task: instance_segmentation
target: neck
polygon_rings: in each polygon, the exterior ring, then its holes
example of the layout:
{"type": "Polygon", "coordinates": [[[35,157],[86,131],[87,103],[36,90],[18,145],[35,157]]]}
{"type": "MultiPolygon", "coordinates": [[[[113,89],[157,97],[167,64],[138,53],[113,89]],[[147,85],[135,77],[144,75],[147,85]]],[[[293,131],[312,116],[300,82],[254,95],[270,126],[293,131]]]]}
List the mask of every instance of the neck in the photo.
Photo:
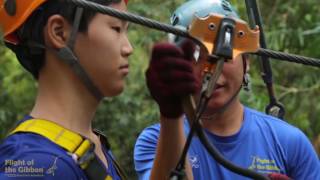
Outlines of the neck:
{"type": "Polygon", "coordinates": [[[234,134],[238,132],[240,129],[242,125],[244,112],[244,108],[243,106],[238,99],[236,99],[231,103],[229,104],[223,112],[220,112],[216,113],[210,117],[202,119],[203,126],[208,130],[213,133],[220,136],[229,136],[234,134]]]}
{"type": "Polygon", "coordinates": [[[52,121],[64,127],[87,137],[93,137],[92,127],[91,125],[99,102],[93,97],[74,73],[70,69],[67,65],[61,64],[60,60],[53,59],[47,61],[45,67],[41,70],[38,83],[38,93],[35,104],[30,114],[33,117],[52,121]]]}

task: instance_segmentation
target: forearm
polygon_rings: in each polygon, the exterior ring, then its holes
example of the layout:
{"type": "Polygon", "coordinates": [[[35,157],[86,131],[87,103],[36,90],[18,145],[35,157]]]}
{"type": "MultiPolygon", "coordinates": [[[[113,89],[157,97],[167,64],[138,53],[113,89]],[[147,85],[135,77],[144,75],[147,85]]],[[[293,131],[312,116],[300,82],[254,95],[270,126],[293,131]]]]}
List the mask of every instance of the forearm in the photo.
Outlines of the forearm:
{"type": "MultiPolygon", "coordinates": [[[[161,125],[160,132],[155,159],[153,165],[151,173],[151,180],[164,179],[168,179],[172,171],[176,166],[182,153],[183,149],[186,139],[184,134],[183,121],[182,117],[175,119],[168,119],[162,116],[160,121],[161,125]]],[[[186,164],[186,173],[187,179],[192,179],[192,172],[188,162],[186,164]]]]}

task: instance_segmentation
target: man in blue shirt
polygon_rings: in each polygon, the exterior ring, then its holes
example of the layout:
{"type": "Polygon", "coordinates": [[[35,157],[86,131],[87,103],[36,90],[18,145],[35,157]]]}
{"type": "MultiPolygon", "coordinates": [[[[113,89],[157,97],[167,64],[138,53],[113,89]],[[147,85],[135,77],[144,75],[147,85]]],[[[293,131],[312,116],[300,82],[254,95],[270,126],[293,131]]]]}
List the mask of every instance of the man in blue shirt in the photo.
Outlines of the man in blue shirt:
{"type": "MultiPolygon", "coordinates": [[[[129,72],[129,65],[128,58],[132,53],[133,49],[127,37],[128,22],[111,16],[95,12],[64,0],[6,0],[0,2],[0,24],[6,44],[16,55],[20,63],[34,76],[38,84],[38,90],[35,104],[30,113],[24,120],[19,122],[15,128],[0,145],[0,179],[54,179],[69,180],[73,179],[82,180],[89,179],[100,180],[125,179],[121,170],[113,159],[106,139],[103,135],[92,128],[92,123],[99,104],[104,97],[113,97],[119,95],[125,87],[125,80],[129,72]]],[[[87,0],[92,3],[96,3],[122,11],[127,11],[128,0],[87,0]]],[[[163,122],[163,124],[174,128],[162,133],[175,136],[179,133],[171,121],[163,122]]],[[[164,154],[162,158],[171,164],[172,159],[169,154],[164,154]]],[[[167,146],[165,151],[175,152],[179,149],[172,145],[171,151],[167,146]]],[[[167,163],[160,163],[156,171],[160,170],[167,163]]],[[[182,141],[178,139],[174,143],[183,146],[182,141]]],[[[159,144],[161,149],[166,146],[159,144]]]]}
{"type": "MultiPolygon", "coordinates": [[[[202,117],[202,124],[209,139],[224,157],[238,166],[258,172],[275,179],[286,179],[291,178],[296,180],[315,179],[320,179],[320,165],[316,154],[311,144],[305,135],[298,129],[281,120],[256,111],[241,104],[238,94],[242,86],[247,83],[244,75],[249,71],[249,63],[247,57],[243,55],[225,63],[222,73],[218,80],[212,96],[202,117]]],[[[183,116],[182,97],[194,93],[194,89],[189,87],[197,86],[202,76],[203,59],[199,58],[197,64],[192,64],[194,47],[188,42],[182,44],[181,49],[171,44],[162,43],[155,45],[151,59],[151,64],[146,74],[149,89],[152,96],[159,105],[161,116],[160,121],[173,121],[180,124],[186,136],[190,129],[187,119],[183,116]],[[173,62],[180,66],[175,66],[173,62]],[[183,68],[179,65],[184,64],[183,68]]],[[[145,129],[140,135],[136,142],[134,154],[135,167],[140,180],[146,180],[156,174],[153,169],[161,159],[159,155],[160,150],[156,147],[159,142],[166,141],[168,147],[172,137],[159,135],[164,128],[162,124],[157,124],[145,129]]],[[[212,158],[197,137],[193,137],[188,153],[187,173],[192,169],[193,179],[211,179],[240,180],[249,179],[226,169],[212,158]]],[[[228,2],[223,0],[191,0],[182,5],[174,14],[172,21],[175,26],[188,27],[193,16],[205,17],[210,13],[216,13],[237,18],[236,13],[228,2]]],[[[174,165],[166,168],[166,172],[175,169],[174,165]]],[[[181,40],[175,38],[176,42],[181,40]]]]}
{"type": "MultiPolygon", "coordinates": [[[[234,134],[228,136],[218,135],[210,130],[206,129],[206,133],[209,139],[224,157],[236,164],[244,168],[250,169],[265,174],[276,173],[285,174],[295,180],[312,179],[319,179],[320,168],[315,151],[305,135],[298,129],[279,119],[261,113],[249,108],[245,107],[243,121],[241,128],[234,134]]],[[[249,179],[236,174],[226,169],[220,165],[210,156],[197,137],[194,137],[188,152],[188,157],[193,173],[194,179],[249,179]]],[[[152,168],[157,142],[159,138],[160,125],[156,124],[145,129],[140,135],[136,143],[134,155],[136,170],[140,179],[148,179],[152,168]]],[[[186,120],[184,122],[185,133],[187,134],[190,128],[186,120]]]]}

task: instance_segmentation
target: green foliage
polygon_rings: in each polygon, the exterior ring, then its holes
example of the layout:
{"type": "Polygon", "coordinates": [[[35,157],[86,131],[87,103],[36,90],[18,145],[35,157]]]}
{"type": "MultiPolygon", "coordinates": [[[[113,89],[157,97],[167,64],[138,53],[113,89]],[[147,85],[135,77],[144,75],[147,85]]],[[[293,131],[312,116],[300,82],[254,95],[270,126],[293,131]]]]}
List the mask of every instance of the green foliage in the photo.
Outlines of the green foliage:
{"type": "MultiPolygon", "coordinates": [[[[154,42],[166,40],[167,35],[163,33],[132,24],[129,31],[129,37],[135,49],[134,53],[130,58],[130,64],[131,70],[126,89],[124,93],[118,97],[105,100],[99,108],[94,125],[105,132],[109,139],[115,155],[125,169],[131,180],[136,178],[133,165],[133,149],[136,138],[143,128],[158,121],[158,113],[157,106],[152,100],[146,88],[144,74],[148,64],[151,47],[154,42]]],[[[320,57],[318,46],[320,42],[320,10],[316,1],[312,0],[299,1],[281,0],[272,1],[260,0],[259,3],[264,23],[268,46],[271,49],[314,57],[320,57]]],[[[320,112],[320,94],[319,69],[300,65],[272,60],[275,87],[277,96],[287,109],[285,119],[305,132],[312,141],[320,134],[320,122],[318,117],[320,112]]],[[[31,110],[36,91],[36,85],[31,76],[20,67],[13,54],[1,44],[0,51],[0,138],[3,138],[16,121],[20,119],[31,110]]],[[[130,0],[129,11],[163,22],[168,23],[172,12],[183,0],[172,1],[148,0],[130,0]]],[[[242,93],[241,96],[245,104],[257,109],[263,111],[269,100],[264,84],[260,77],[260,70],[258,61],[252,56],[250,72],[252,79],[252,93],[242,93]]],[[[239,1],[231,0],[232,4],[237,5],[240,15],[246,19],[246,12],[244,3],[239,4],[239,1]]]]}
{"type": "MultiPolygon", "coordinates": [[[[264,28],[266,35],[269,49],[272,49],[295,54],[299,54],[311,57],[320,57],[320,52],[316,49],[320,41],[320,34],[319,27],[320,18],[318,15],[320,11],[316,6],[316,2],[311,0],[305,1],[260,1],[260,7],[264,23],[264,28]]],[[[318,102],[320,83],[317,77],[319,73],[319,69],[285,62],[272,61],[274,81],[278,99],[285,105],[287,112],[285,118],[290,123],[300,128],[313,140],[320,133],[319,129],[320,123],[318,119],[319,110],[320,106],[318,102]]],[[[257,63],[254,63],[252,68],[254,80],[253,84],[254,90],[253,94],[259,98],[265,96],[266,92],[258,78],[257,63]]],[[[256,108],[255,101],[252,101],[251,105],[256,108]]],[[[267,104],[268,98],[261,98],[266,100],[264,104],[267,104]]]]}
{"type": "Polygon", "coordinates": [[[15,55],[9,50],[4,48],[3,43],[0,46],[0,107],[0,128],[1,126],[0,134],[0,138],[6,136],[7,132],[17,120],[22,118],[24,114],[28,112],[31,108],[35,94],[35,84],[32,80],[31,75],[26,74],[26,73],[15,59],[15,55]]]}

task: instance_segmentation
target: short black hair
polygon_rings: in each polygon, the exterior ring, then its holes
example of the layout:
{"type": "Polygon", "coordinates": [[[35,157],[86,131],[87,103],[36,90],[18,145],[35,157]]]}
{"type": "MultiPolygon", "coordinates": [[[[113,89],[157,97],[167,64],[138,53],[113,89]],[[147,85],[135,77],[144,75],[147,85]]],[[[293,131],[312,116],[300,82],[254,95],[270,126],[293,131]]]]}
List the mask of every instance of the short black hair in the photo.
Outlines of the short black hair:
{"type": "MultiPolygon", "coordinates": [[[[26,21],[16,32],[16,34],[20,41],[19,45],[6,44],[16,55],[21,65],[28,71],[32,74],[35,79],[38,79],[39,73],[45,62],[45,49],[32,46],[30,46],[30,42],[35,42],[44,45],[43,31],[49,17],[53,15],[58,14],[62,16],[71,24],[73,22],[76,10],[77,7],[73,4],[67,3],[63,0],[48,0],[31,14],[26,21]]],[[[91,20],[97,13],[97,12],[85,9],[84,9],[81,21],[79,27],[79,32],[86,32],[88,28],[88,25],[91,20]]],[[[87,0],[100,4],[105,5],[109,5],[115,3],[120,3],[122,0],[87,0]]]]}

